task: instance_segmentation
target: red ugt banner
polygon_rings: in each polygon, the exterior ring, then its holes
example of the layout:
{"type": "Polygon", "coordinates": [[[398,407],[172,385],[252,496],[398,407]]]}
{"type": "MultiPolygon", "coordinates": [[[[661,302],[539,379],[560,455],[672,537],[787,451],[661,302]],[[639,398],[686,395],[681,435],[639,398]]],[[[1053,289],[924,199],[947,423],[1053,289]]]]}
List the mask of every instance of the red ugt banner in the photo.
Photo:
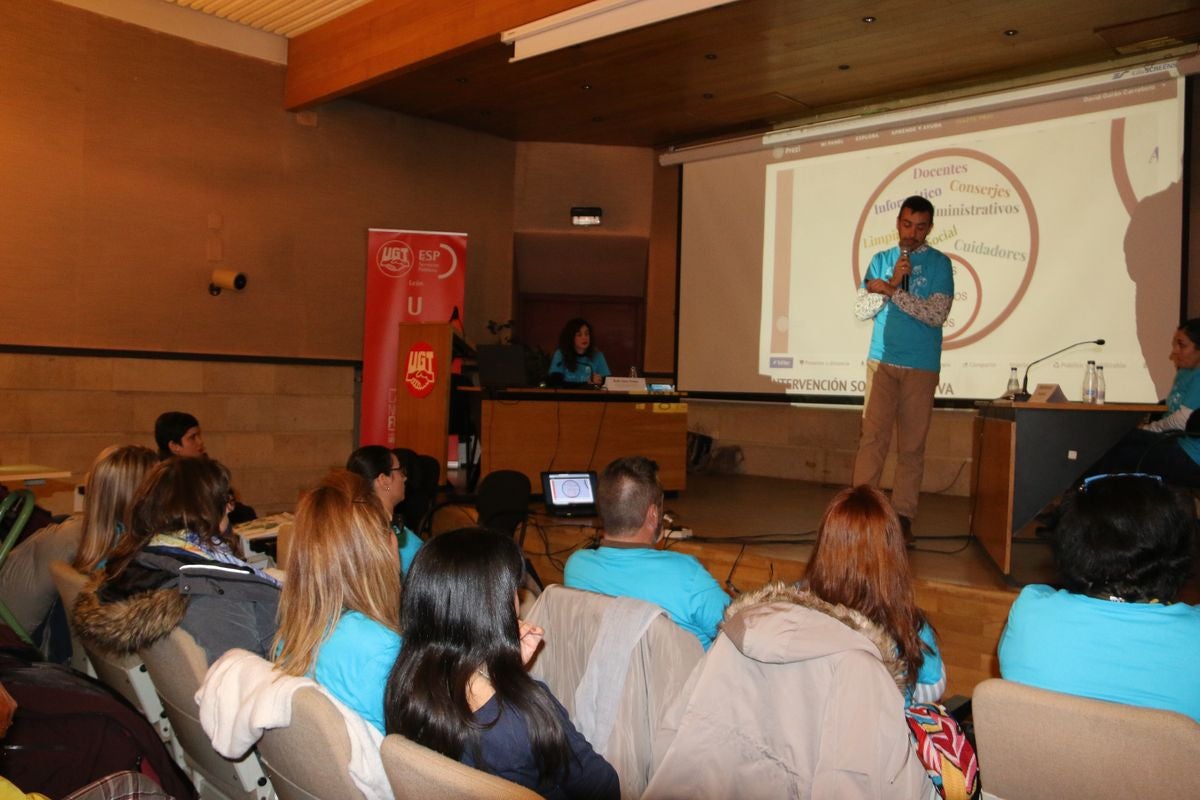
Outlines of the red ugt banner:
{"type": "Polygon", "coordinates": [[[395,395],[397,363],[397,328],[404,322],[449,322],[456,313],[461,317],[464,298],[467,233],[368,229],[366,300],[364,320],[363,375],[360,433],[360,445],[375,444],[395,445],[395,395]]]}

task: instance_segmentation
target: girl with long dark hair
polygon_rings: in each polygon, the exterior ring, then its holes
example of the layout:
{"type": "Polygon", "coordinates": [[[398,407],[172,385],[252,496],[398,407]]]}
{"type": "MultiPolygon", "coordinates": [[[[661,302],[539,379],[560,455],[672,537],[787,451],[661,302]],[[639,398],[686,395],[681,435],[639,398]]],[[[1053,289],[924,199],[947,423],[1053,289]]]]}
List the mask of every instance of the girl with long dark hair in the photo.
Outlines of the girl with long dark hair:
{"type": "Polygon", "coordinates": [[[456,760],[530,788],[548,798],[619,798],[619,783],[615,772],[573,727],[565,710],[545,686],[529,676],[524,668],[542,639],[542,631],[517,620],[517,592],[523,573],[523,557],[513,539],[482,529],[460,529],[433,538],[421,549],[413,563],[404,588],[401,619],[405,642],[392,670],[385,696],[386,732],[397,733],[456,760]]]}

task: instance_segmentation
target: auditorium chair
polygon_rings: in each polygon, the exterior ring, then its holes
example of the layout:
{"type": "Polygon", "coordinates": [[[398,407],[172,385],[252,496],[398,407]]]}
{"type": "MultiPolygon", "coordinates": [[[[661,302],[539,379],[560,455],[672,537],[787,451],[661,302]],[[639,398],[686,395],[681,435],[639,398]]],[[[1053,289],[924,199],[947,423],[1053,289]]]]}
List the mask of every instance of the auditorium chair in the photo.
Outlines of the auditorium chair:
{"type": "Polygon", "coordinates": [[[310,687],[298,689],[292,697],[290,726],[265,730],[257,748],[262,763],[280,800],[319,800],[326,798],[357,800],[364,796],[349,775],[351,747],[344,719],[327,697],[318,690],[310,687]]]}
{"type": "Polygon", "coordinates": [[[654,752],[656,733],[668,707],[676,700],[685,682],[705,652],[695,636],[674,624],[660,609],[631,598],[617,598],[556,585],[547,586],[530,611],[526,621],[545,628],[545,641],[531,666],[531,675],[545,682],[575,720],[579,720],[578,693],[587,671],[601,667],[592,659],[593,649],[601,635],[605,616],[620,610],[621,605],[638,604],[658,613],[632,649],[624,673],[598,676],[602,684],[613,686],[616,708],[597,709],[596,717],[607,716],[615,720],[606,742],[590,741],[595,750],[606,758],[619,774],[622,798],[639,798],[649,780],[658,755],[654,752]]]}
{"type": "Polygon", "coordinates": [[[399,507],[405,526],[423,538],[432,525],[432,518],[439,486],[440,465],[437,459],[432,456],[419,454],[408,448],[397,448],[392,450],[406,473],[405,496],[399,507]]]}
{"type": "MultiPolygon", "coordinates": [[[[476,496],[477,523],[481,526],[514,538],[523,550],[532,492],[531,482],[524,473],[513,470],[498,470],[489,473],[479,484],[476,496]]],[[[544,585],[527,557],[525,563],[526,576],[534,583],[534,587],[539,593],[544,585]]]]}
{"type": "Polygon", "coordinates": [[[190,634],[177,626],[172,632],[139,653],[160,696],[175,735],[184,753],[187,770],[200,796],[205,799],[216,795],[233,800],[271,800],[275,795],[254,749],[238,761],[227,760],[215,751],[199,720],[195,696],[206,675],[208,665],[203,651],[190,634]]]}
{"type": "Polygon", "coordinates": [[[996,800],[1060,800],[1072,798],[1200,797],[1200,725],[1188,717],[1174,712],[1133,706],[1048,691],[1001,679],[988,679],[976,686],[973,695],[973,716],[984,797],[996,800]]]}
{"type": "Polygon", "coordinates": [[[73,610],[77,598],[88,582],[88,576],[62,561],[54,560],[48,567],[66,613],[72,641],[72,666],[76,666],[77,656],[86,668],[81,670],[95,677],[120,694],[148,719],[181,767],[185,766],[182,752],[172,733],[171,726],[153,683],[141,659],[135,655],[117,655],[89,645],[78,638],[74,631],[73,610]]]}
{"type": "Polygon", "coordinates": [[[385,737],[381,747],[383,765],[396,800],[537,800],[540,796],[531,790],[494,775],[472,768],[413,742],[397,734],[392,734],[385,737]]]}

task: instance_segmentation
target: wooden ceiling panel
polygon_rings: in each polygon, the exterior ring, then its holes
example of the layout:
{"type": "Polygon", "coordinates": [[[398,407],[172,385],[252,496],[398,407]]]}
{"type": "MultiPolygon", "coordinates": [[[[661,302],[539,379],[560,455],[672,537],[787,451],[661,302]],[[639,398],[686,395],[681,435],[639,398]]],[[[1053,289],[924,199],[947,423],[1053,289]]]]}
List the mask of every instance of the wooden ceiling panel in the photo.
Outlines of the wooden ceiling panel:
{"type": "Polygon", "coordinates": [[[1162,52],[1200,39],[1200,0],[822,0],[743,0],[511,64],[511,48],[499,42],[502,31],[581,4],[587,0],[169,0],[176,3],[291,35],[285,105],[295,110],[340,96],[513,139],[652,146],[682,144],[737,132],[750,133],[804,119],[903,103],[914,98],[1088,66],[1099,70],[1125,52],[1162,52]],[[297,34],[319,17],[324,23],[297,34]]]}
{"type": "Polygon", "coordinates": [[[1197,7],[1190,0],[1056,0],[1011,0],[934,3],[923,0],[801,2],[797,0],[742,0],[731,4],[516,63],[508,63],[509,48],[496,42],[395,76],[354,95],[370,103],[516,139],[661,146],[768,128],[809,115],[894,101],[913,96],[1113,60],[1118,54],[1095,30],[1197,7]]]}

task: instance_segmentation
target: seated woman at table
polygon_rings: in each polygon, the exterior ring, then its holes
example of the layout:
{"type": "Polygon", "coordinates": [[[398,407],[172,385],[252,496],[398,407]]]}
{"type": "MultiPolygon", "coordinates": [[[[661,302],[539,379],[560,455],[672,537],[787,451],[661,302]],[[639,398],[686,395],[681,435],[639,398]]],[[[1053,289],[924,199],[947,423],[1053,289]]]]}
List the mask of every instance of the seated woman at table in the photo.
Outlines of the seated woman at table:
{"type": "Polygon", "coordinates": [[[218,461],[174,456],[150,469],[133,500],[128,529],[89,586],[81,593],[73,611],[76,632],[96,646],[114,653],[131,653],[153,644],[178,626],[193,636],[210,663],[236,646],[266,657],[273,636],[279,597],[279,581],[250,566],[232,552],[228,531],[228,513],[233,504],[228,471],[218,461]]]}
{"type": "Polygon", "coordinates": [[[1062,585],[1058,590],[1046,585],[1026,585],[1014,603],[998,648],[1000,672],[1003,678],[1054,691],[1132,705],[1177,711],[1200,721],[1200,608],[1176,601],[1192,565],[1196,518],[1191,499],[1177,494],[1157,476],[1127,474],[1091,477],[1063,501],[1060,520],[1049,536],[1062,585]]]}
{"type": "Polygon", "coordinates": [[[380,503],[389,521],[398,545],[401,575],[406,575],[411,563],[424,542],[396,516],[396,509],[404,499],[407,474],[398,457],[386,447],[381,445],[367,445],[353,451],[345,467],[365,480],[380,503]]]}
{"type": "Polygon", "coordinates": [[[581,318],[575,318],[568,321],[561,331],[559,337],[559,345],[552,358],[548,371],[552,384],[600,384],[611,372],[602,352],[595,349],[592,340],[592,328],[586,320],[581,318]]]}
{"type": "Polygon", "coordinates": [[[933,630],[923,612],[917,607],[909,561],[899,517],[886,497],[878,489],[863,485],[842,490],[830,502],[819,525],[816,544],[807,569],[806,582],[811,593],[828,602],[858,611],[894,641],[897,659],[903,664],[906,705],[940,699],[946,683],[944,666],[933,630]]]}
{"type": "Polygon", "coordinates": [[[26,632],[32,635],[42,625],[58,596],[49,569],[50,562],[56,560],[71,562],[80,572],[90,572],[100,565],[119,537],[130,501],[144,475],[158,461],[154,452],[144,447],[130,445],[122,447],[113,446],[105,449],[98,456],[87,476],[84,511],[38,531],[12,550],[0,571],[0,597],[26,632]]]}
{"type": "Polygon", "coordinates": [[[401,588],[396,540],[383,511],[360,476],[345,470],[335,470],[302,496],[296,510],[293,538],[285,566],[287,577],[281,596],[275,651],[276,668],[289,675],[309,676],[383,733],[385,683],[401,646],[399,626],[401,588]]]}
{"type": "Polygon", "coordinates": [[[1171,484],[1200,488],[1200,436],[1183,436],[1192,413],[1200,408],[1200,317],[1183,322],[1173,335],[1170,358],[1178,370],[1166,400],[1167,414],[1160,419],[1146,424],[1126,435],[1088,471],[1087,475],[1110,474],[1124,472],[1140,472],[1158,475],[1171,484]]]}
{"type": "Polygon", "coordinates": [[[545,685],[532,679],[524,668],[541,641],[544,632],[517,619],[517,591],[523,576],[524,557],[513,539],[485,529],[459,529],[432,538],[416,557],[404,590],[401,619],[405,641],[389,679],[385,701],[387,729],[453,759],[527,787],[548,798],[618,798],[620,794],[616,772],[574,728],[564,708],[545,685]]]}

